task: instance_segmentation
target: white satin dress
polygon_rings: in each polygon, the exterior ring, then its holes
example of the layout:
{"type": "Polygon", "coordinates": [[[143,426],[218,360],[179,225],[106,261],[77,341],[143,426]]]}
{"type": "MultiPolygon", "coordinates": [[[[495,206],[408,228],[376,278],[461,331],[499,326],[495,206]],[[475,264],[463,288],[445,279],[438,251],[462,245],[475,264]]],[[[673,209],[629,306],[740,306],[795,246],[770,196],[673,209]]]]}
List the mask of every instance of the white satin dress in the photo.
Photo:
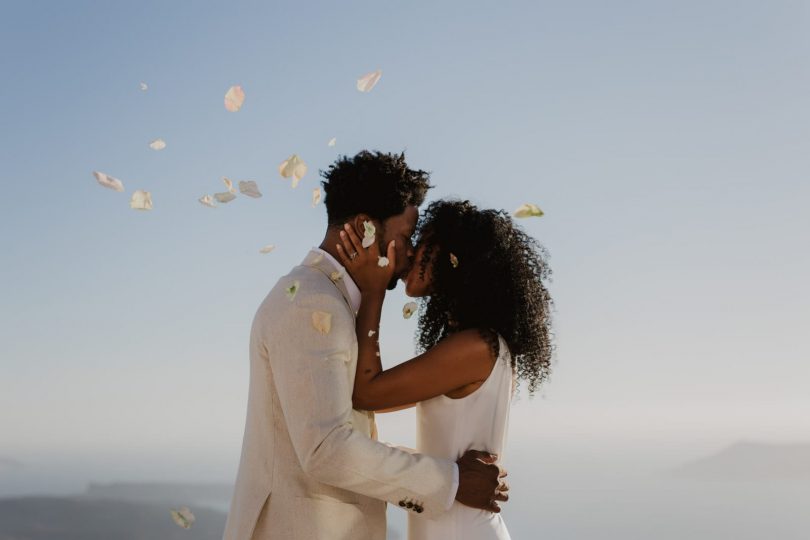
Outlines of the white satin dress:
{"type": "MultiPolygon", "coordinates": [[[[499,354],[491,373],[484,383],[472,393],[462,398],[454,399],[442,395],[417,404],[417,451],[424,454],[456,460],[470,449],[482,450],[499,455],[499,464],[503,464],[503,459],[514,380],[510,354],[505,340],[499,336],[499,354]]],[[[419,514],[409,513],[408,540],[510,540],[510,536],[501,514],[471,508],[455,501],[449,511],[432,520],[419,514]]]]}

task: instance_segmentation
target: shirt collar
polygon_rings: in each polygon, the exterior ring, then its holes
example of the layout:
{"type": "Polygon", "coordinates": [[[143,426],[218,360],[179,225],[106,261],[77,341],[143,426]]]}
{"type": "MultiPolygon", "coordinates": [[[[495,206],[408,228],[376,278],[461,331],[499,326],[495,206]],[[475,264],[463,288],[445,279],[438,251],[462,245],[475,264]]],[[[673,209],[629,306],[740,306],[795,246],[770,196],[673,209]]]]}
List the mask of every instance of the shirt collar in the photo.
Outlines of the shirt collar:
{"type": "Polygon", "coordinates": [[[342,265],[330,254],[324,250],[319,248],[312,248],[312,251],[322,254],[332,265],[337,271],[341,272],[343,281],[346,286],[347,291],[350,297],[350,301],[352,305],[352,309],[356,312],[359,310],[361,299],[361,292],[343,265],[342,265]]]}

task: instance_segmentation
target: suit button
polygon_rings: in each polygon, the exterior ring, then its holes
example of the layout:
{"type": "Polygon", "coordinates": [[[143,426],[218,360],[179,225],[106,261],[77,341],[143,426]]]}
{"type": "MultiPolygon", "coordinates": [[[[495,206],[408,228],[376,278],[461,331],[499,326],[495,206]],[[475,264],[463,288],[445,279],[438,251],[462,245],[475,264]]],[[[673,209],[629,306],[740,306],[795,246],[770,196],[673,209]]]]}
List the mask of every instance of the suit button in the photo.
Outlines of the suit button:
{"type": "Polygon", "coordinates": [[[402,501],[398,501],[400,502],[398,503],[400,507],[405,507],[406,505],[405,501],[404,500],[400,500],[402,501]]]}
{"type": "Polygon", "coordinates": [[[406,505],[408,509],[410,509],[414,507],[414,505],[413,503],[409,501],[406,505]]]}

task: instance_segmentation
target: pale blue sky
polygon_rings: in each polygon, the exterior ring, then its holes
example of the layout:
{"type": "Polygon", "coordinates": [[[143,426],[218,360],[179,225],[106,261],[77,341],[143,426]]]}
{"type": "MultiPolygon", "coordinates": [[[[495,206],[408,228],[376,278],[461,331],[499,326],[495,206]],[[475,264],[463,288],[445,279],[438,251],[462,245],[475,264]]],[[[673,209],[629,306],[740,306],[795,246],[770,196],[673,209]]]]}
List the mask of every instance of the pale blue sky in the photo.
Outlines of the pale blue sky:
{"type": "MultiPolygon", "coordinates": [[[[531,201],[547,211],[544,218],[520,222],[552,252],[559,347],[555,372],[539,399],[517,403],[513,423],[514,444],[530,445],[550,435],[805,439],[810,429],[810,347],[803,337],[810,322],[810,256],[806,245],[810,229],[810,3],[795,1],[761,2],[328,2],[176,3],[143,1],[129,4],[102,2],[3,2],[0,22],[2,239],[4,297],[0,314],[0,455],[33,460],[54,450],[81,455],[109,452],[207,456],[231,466],[239,456],[246,398],[248,332],[255,309],[274,282],[319,242],[325,223],[324,207],[309,208],[318,173],[339,155],[367,148],[406,152],[411,165],[433,171],[433,198],[455,195],[509,211],[531,201]],[[265,196],[208,209],[195,201],[200,195],[224,190],[219,177],[257,180],[265,196]],[[277,165],[292,153],[300,154],[311,169],[296,191],[278,177],[277,165]],[[155,209],[144,214],[128,209],[128,197],[135,188],[152,191],[155,209]],[[225,112],[222,97],[232,84],[242,84],[247,96],[241,112],[225,112]],[[116,193],[96,185],[93,169],[122,178],[128,192],[116,193]],[[356,92],[356,77],[379,68],[383,78],[370,94],[356,92]],[[159,153],[146,145],[159,136],[169,145],[159,153]],[[271,255],[257,253],[268,242],[279,246],[271,255]]],[[[387,364],[410,355],[414,323],[398,316],[405,295],[398,289],[387,304],[382,343],[387,364]]],[[[402,414],[388,419],[391,438],[408,438],[412,418],[402,414]]]]}

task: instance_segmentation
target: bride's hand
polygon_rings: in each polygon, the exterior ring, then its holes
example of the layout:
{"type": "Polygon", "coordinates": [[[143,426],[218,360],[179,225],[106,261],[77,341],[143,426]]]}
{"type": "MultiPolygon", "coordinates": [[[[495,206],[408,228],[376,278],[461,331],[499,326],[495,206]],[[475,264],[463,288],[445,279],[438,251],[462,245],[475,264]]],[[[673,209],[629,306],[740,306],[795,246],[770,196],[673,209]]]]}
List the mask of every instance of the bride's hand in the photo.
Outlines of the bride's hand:
{"type": "Polygon", "coordinates": [[[367,248],[362,248],[362,242],[354,229],[348,223],[340,233],[342,245],[338,243],[337,250],[342,263],[362,293],[379,293],[384,295],[388,285],[393,278],[396,261],[395,240],[388,244],[386,257],[380,257],[379,246],[376,240],[367,248]]]}

